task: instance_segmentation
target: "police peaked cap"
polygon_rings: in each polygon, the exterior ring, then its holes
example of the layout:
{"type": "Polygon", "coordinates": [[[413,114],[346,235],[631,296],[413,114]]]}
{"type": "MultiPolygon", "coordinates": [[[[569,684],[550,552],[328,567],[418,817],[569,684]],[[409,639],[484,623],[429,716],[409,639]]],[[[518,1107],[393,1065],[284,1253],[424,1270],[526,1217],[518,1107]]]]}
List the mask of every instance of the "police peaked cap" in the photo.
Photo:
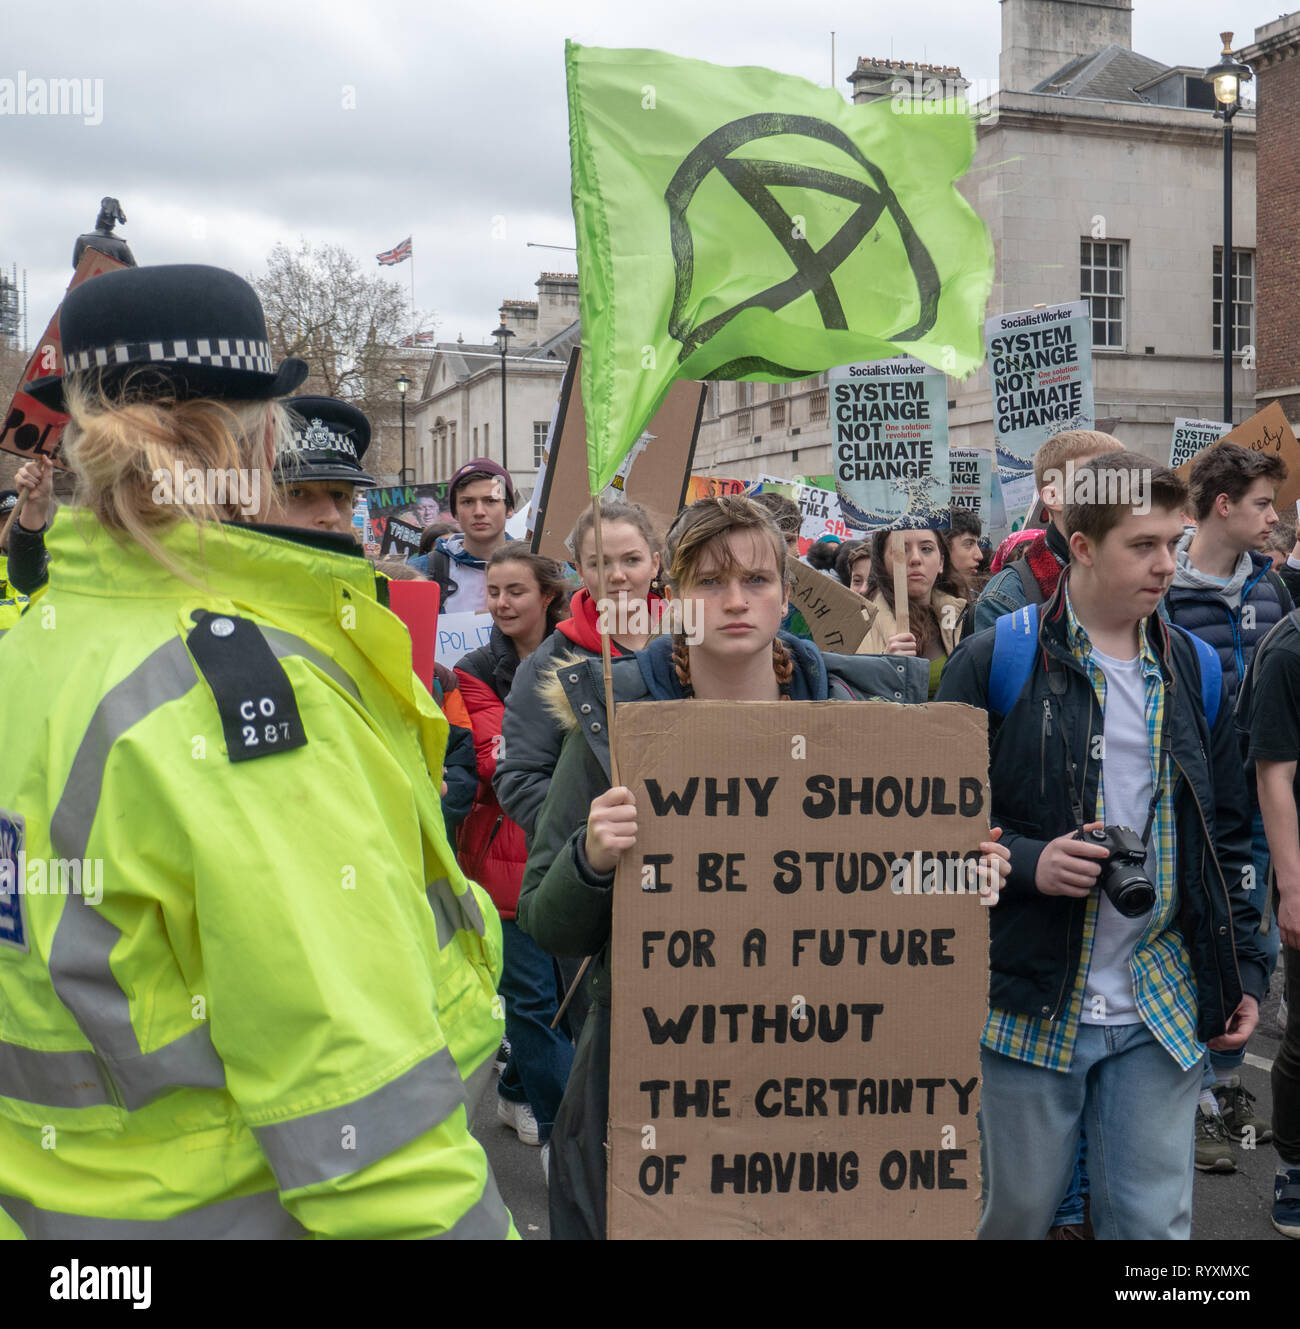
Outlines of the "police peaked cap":
{"type": "Polygon", "coordinates": [[[23,390],[42,404],[64,410],[64,379],[76,375],[97,382],[111,395],[129,378],[131,393],[146,397],[205,397],[237,401],[269,400],[291,393],[309,373],[305,362],[291,357],[274,367],[262,305],[252,286],[234,273],[211,266],[186,264],[126,268],[91,278],[67,293],[58,313],[64,375],[37,379],[23,390]]]}
{"type": "Polygon", "coordinates": [[[365,415],[353,405],[333,398],[320,396],[301,396],[289,399],[285,404],[291,412],[292,450],[276,460],[275,477],[277,483],[327,481],[343,481],[361,487],[375,487],[376,481],[360,467],[371,439],[371,426],[365,415]]]}

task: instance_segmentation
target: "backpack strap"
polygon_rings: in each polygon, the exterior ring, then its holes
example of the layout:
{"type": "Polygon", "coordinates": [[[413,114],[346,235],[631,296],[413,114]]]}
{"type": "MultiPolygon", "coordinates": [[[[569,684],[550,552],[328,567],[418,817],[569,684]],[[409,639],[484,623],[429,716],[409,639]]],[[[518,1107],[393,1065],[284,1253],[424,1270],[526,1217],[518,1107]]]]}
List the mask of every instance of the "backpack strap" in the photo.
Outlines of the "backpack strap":
{"type": "Polygon", "coordinates": [[[1208,726],[1212,730],[1216,721],[1222,692],[1222,666],[1217,651],[1195,634],[1172,623],[1174,629],[1190,640],[1195,650],[1199,667],[1202,706],[1208,726]]]}
{"type": "Polygon", "coordinates": [[[994,714],[1005,716],[1015,704],[1032,672],[1038,637],[1038,603],[1031,603],[1009,614],[1002,615],[996,620],[994,645],[988,684],[989,709],[994,714]]]}
{"type": "Polygon", "coordinates": [[[1021,558],[1012,564],[1020,580],[1024,592],[1026,604],[1040,604],[1043,598],[1042,590],[1027,559],[1021,558]]]}

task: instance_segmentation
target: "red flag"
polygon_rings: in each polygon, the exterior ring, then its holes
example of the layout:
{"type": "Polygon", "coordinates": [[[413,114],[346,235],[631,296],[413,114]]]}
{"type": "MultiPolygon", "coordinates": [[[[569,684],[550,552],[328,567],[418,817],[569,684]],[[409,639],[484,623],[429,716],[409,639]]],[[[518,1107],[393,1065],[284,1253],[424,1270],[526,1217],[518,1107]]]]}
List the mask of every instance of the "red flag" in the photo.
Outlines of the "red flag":
{"type": "MultiPolygon", "coordinates": [[[[14,395],[0,429],[0,449],[26,457],[49,456],[60,469],[67,469],[58,455],[58,446],[69,416],[43,405],[26,394],[21,385],[14,395]]],[[[20,380],[24,385],[37,379],[64,373],[59,324],[59,313],[56,309],[20,380]]],[[[90,278],[127,266],[119,261],[88,246],[84,251],[67,289],[71,290],[90,278]]]]}

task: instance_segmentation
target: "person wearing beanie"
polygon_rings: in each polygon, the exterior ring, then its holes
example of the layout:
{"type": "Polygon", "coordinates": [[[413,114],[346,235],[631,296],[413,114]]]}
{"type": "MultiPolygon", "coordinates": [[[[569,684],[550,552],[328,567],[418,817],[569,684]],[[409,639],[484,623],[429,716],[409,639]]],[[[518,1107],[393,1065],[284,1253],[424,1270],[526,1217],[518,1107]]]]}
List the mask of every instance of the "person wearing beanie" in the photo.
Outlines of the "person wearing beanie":
{"type": "Polygon", "coordinates": [[[493,552],[510,542],[505,534],[505,523],[515,510],[515,491],[508,471],[488,458],[473,458],[451,477],[448,500],[452,516],[460,523],[461,531],[438,539],[426,562],[429,577],[440,585],[440,613],[481,612],[487,609],[486,565],[493,552]]]}

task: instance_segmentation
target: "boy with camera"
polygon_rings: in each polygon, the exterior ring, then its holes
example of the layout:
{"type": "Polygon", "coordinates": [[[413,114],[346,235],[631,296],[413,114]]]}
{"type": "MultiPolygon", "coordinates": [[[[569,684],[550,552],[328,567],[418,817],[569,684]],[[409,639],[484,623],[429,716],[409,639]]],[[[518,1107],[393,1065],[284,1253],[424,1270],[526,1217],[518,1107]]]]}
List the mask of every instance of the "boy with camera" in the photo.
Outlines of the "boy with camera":
{"type": "Polygon", "coordinates": [[[1100,1239],[1185,1238],[1190,1235],[1193,1125],[1205,1045],[1224,1051],[1241,1046],[1254,1028],[1265,984],[1257,912],[1241,885],[1250,861],[1250,818],[1231,709],[1223,703],[1217,656],[1154,613],[1174,575],[1187,488],[1172,472],[1137,454],[1119,451],[1078,466],[1063,512],[1071,560],[1049,602],[1025,607],[962,643],[950,659],[937,698],[989,709],[993,819],[1011,852],[1011,872],[990,925],[990,1012],[982,1040],[982,1138],[986,1196],[980,1237],[1042,1239],[1070,1178],[1082,1123],[1088,1135],[1093,1225],[1100,1239]]]}

